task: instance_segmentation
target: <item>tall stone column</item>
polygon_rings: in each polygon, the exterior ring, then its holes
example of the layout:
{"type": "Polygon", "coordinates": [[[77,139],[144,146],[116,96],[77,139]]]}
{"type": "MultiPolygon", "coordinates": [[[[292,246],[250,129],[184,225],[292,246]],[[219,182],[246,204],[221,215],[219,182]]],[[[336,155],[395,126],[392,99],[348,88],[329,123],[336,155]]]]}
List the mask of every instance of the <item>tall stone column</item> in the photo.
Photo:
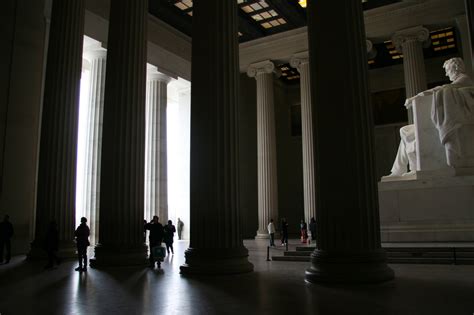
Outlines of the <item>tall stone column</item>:
{"type": "Polygon", "coordinates": [[[469,32],[469,25],[467,15],[463,14],[455,18],[457,29],[459,33],[459,38],[461,42],[462,54],[467,73],[472,78],[473,70],[473,64],[471,42],[471,38],[469,32]]]}
{"type": "Polygon", "coordinates": [[[312,113],[311,100],[310,77],[309,55],[307,51],[295,55],[290,59],[290,64],[293,68],[297,68],[300,74],[301,106],[302,130],[302,142],[303,164],[303,179],[304,201],[304,209],[305,219],[308,224],[312,218],[316,218],[315,193],[314,166],[313,143],[313,136],[312,113]]]}
{"type": "Polygon", "coordinates": [[[53,2],[44,92],[42,115],[36,213],[36,222],[35,239],[29,257],[34,258],[42,254],[37,249],[42,247],[50,220],[55,220],[58,226],[60,243],[59,256],[63,257],[75,255],[74,238],[76,174],[76,164],[79,110],[79,99],[85,10],[83,0],[57,0],[53,2]]]}
{"type": "Polygon", "coordinates": [[[149,69],[147,79],[146,106],[146,133],[145,156],[145,219],[150,220],[154,215],[158,215],[161,222],[166,223],[168,219],[168,198],[167,165],[167,86],[172,78],[160,73],[155,69],[149,69]]]}
{"type": "MultiPolygon", "coordinates": [[[[470,39],[469,44],[469,48],[471,55],[471,60],[473,60],[472,65],[474,67],[474,5],[473,0],[465,0],[468,29],[468,34],[470,39]]],[[[474,68],[470,69],[471,73],[474,73],[474,68]]]]}
{"type": "Polygon", "coordinates": [[[109,30],[103,125],[100,192],[100,220],[99,243],[95,248],[95,258],[91,259],[91,266],[96,267],[146,265],[146,247],[143,241],[144,192],[145,130],[146,49],[147,0],[123,0],[121,1],[111,1],[109,30]]]}
{"type": "Polygon", "coordinates": [[[198,0],[194,2],[193,20],[191,134],[191,175],[190,206],[191,212],[190,235],[190,246],[185,253],[185,264],[181,266],[181,274],[233,274],[253,271],[253,266],[248,260],[248,252],[243,244],[240,225],[239,182],[238,114],[239,74],[237,26],[238,7],[236,1],[208,0],[198,0]]]}
{"type": "Polygon", "coordinates": [[[311,266],[306,272],[306,281],[311,282],[377,282],[393,279],[393,272],[386,264],[386,258],[380,242],[380,229],[374,155],[373,122],[369,96],[366,42],[362,7],[359,0],[343,1],[308,1],[308,23],[311,83],[311,94],[313,114],[314,154],[316,190],[317,249],[311,254],[311,266]],[[324,26],[332,23],[331,32],[326,32],[324,26]],[[328,43],[332,43],[333,49],[327,49],[328,43]],[[334,42],[334,38],[345,39],[334,42]]]}
{"type": "Polygon", "coordinates": [[[279,75],[278,71],[273,62],[269,61],[251,64],[247,72],[249,77],[254,77],[257,82],[257,142],[258,164],[258,217],[259,223],[256,238],[269,238],[267,226],[272,218],[277,222],[278,218],[278,196],[277,173],[276,139],[275,126],[273,75],[275,73],[279,75]]]}
{"type": "MultiPolygon", "coordinates": [[[[429,32],[426,28],[419,26],[399,31],[394,34],[392,38],[392,41],[398,51],[403,54],[403,61],[405,82],[406,94],[406,98],[410,98],[427,89],[426,73],[423,52],[423,43],[426,43],[429,39],[429,32]]],[[[411,108],[408,111],[409,124],[413,124],[413,114],[411,108]]]]}
{"type": "Polygon", "coordinates": [[[105,90],[106,58],[107,51],[98,47],[85,52],[85,57],[88,61],[90,65],[90,83],[87,122],[86,120],[87,128],[86,141],[84,185],[83,193],[84,195],[84,212],[89,224],[91,231],[91,235],[90,240],[92,245],[98,241],[99,226],[100,180],[101,158],[102,134],[103,114],[105,90]]]}

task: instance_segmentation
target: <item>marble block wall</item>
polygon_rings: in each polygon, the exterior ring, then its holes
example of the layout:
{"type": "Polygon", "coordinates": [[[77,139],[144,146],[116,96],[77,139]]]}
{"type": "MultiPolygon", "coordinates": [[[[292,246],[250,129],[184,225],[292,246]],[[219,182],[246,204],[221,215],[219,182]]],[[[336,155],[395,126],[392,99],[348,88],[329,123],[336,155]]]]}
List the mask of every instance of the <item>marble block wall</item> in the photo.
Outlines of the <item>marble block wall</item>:
{"type": "Polygon", "coordinates": [[[449,177],[421,180],[415,180],[379,183],[379,199],[382,242],[407,242],[411,241],[421,242],[474,241],[474,176],[454,176],[449,177]]]}

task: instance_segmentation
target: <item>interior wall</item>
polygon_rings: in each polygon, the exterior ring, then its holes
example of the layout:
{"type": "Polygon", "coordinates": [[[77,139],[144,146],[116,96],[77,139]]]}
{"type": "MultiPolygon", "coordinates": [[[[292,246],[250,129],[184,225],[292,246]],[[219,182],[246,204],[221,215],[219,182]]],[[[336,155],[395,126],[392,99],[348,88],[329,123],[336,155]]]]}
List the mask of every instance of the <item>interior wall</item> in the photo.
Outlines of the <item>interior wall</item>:
{"type": "Polygon", "coordinates": [[[0,33],[2,61],[0,69],[0,112],[2,148],[1,158],[3,159],[2,178],[2,188],[0,194],[0,215],[9,214],[15,231],[12,246],[13,254],[24,253],[28,251],[33,234],[36,182],[39,130],[44,54],[45,29],[47,24],[44,15],[45,0],[32,1],[24,0],[7,0],[2,6],[2,13],[0,33]]]}
{"type": "Polygon", "coordinates": [[[277,167],[278,189],[278,203],[279,219],[286,218],[289,225],[288,231],[290,234],[299,235],[300,225],[300,220],[304,219],[303,171],[302,152],[302,136],[292,136],[291,131],[291,106],[300,104],[300,88],[298,84],[289,86],[276,79],[274,84],[275,98],[276,140],[277,138],[277,167]]]}

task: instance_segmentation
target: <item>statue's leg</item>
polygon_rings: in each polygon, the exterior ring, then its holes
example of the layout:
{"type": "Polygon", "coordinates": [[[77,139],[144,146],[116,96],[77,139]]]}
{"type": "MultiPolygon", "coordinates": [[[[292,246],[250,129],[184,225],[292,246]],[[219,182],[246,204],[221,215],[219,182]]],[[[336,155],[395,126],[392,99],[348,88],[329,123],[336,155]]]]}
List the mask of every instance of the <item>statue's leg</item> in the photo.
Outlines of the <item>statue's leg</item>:
{"type": "Polygon", "coordinates": [[[416,146],[415,127],[413,124],[402,127],[400,130],[401,142],[403,142],[406,156],[405,172],[407,171],[406,169],[408,165],[411,173],[416,172],[416,159],[417,161],[416,152],[416,146]]]}
{"type": "Polygon", "coordinates": [[[400,176],[407,172],[407,168],[409,161],[408,155],[406,151],[405,141],[401,140],[399,146],[397,154],[393,165],[391,171],[391,175],[389,176],[400,176]]]}

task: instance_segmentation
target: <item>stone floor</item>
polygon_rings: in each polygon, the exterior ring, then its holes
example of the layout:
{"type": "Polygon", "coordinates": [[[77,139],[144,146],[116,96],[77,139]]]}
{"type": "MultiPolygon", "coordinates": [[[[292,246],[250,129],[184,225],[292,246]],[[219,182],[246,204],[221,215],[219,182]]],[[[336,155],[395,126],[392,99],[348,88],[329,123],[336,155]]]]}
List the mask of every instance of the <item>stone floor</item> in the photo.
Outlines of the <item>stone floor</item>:
{"type": "Polygon", "coordinates": [[[23,257],[15,257],[10,264],[0,266],[0,315],[21,314],[231,314],[405,314],[430,314],[469,315],[474,314],[474,266],[428,265],[391,265],[396,273],[396,280],[379,285],[331,286],[308,284],[304,282],[304,270],[307,264],[295,262],[266,262],[266,241],[245,241],[250,251],[250,259],[255,267],[255,272],[237,276],[197,278],[185,278],[179,274],[179,267],[184,261],[183,252],[188,244],[182,240],[175,243],[176,254],[166,258],[161,270],[137,269],[124,268],[101,271],[92,269],[82,274],[74,271],[76,262],[65,262],[55,270],[43,271],[43,263],[26,263],[23,257]]]}

